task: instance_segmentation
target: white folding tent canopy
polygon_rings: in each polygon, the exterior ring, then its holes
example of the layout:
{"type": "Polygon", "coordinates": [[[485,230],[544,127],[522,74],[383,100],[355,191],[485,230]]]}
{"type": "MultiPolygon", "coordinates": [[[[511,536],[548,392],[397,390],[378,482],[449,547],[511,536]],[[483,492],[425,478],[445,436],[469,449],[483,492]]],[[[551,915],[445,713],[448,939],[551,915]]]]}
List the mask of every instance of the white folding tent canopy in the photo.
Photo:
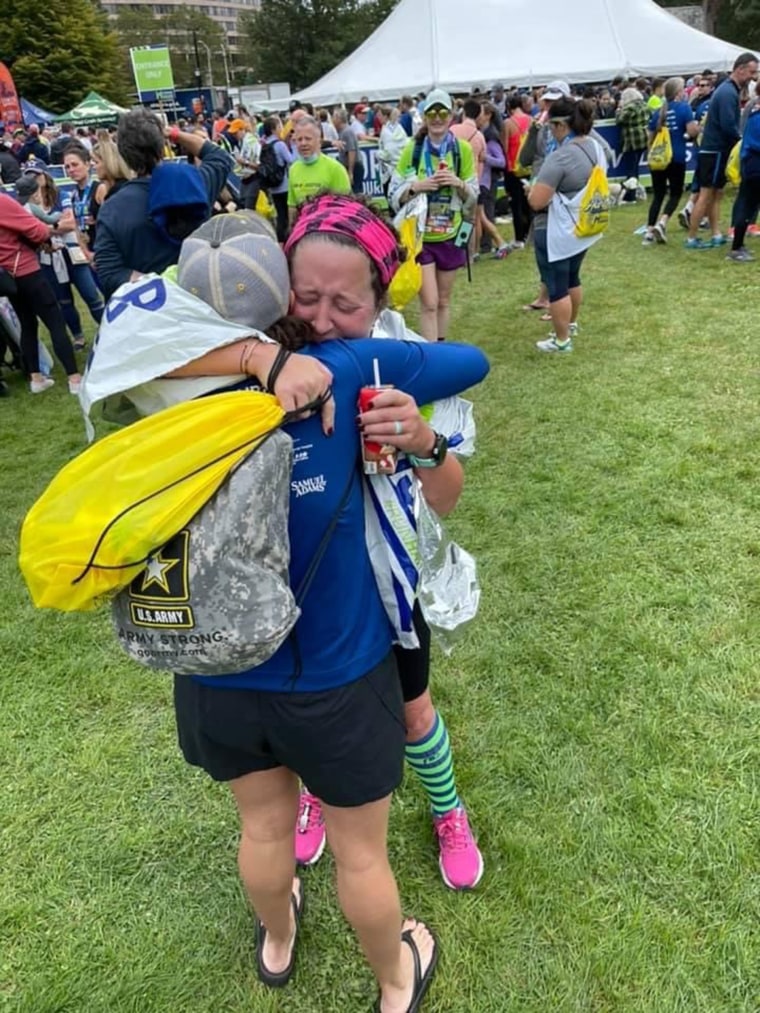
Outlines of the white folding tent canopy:
{"type": "Polygon", "coordinates": [[[691,28],[651,0],[496,0],[402,0],[384,23],[355,51],[338,66],[294,97],[322,105],[355,100],[366,94],[372,99],[395,98],[440,86],[457,93],[467,92],[475,85],[488,88],[496,80],[508,85],[540,85],[558,77],[573,83],[608,81],[620,73],[654,75],[729,69],[741,48],[691,28]]]}

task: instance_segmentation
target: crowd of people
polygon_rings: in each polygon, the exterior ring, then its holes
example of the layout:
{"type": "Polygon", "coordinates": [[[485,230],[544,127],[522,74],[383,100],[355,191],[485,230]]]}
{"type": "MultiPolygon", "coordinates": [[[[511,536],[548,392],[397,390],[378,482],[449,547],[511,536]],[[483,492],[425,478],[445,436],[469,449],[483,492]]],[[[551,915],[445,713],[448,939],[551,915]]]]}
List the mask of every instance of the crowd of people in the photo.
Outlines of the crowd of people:
{"type": "MultiPolygon", "coordinates": [[[[620,130],[616,175],[622,175],[621,202],[646,198],[638,179],[655,136],[665,130],[669,135],[670,159],[666,166],[647,169],[653,186],[643,243],[647,247],[668,242],[668,225],[675,215],[688,232],[685,245],[691,251],[732,244],[727,257],[741,263],[754,259],[745,237],[756,233],[755,143],[755,54],[745,53],[729,75],[707,70],[690,78],[616,78],[608,86],[572,86],[558,79],[542,89],[506,89],[499,84],[457,99],[436,88],[430,94],[402,97],[396,105],[370,102],[367,96],[349,110],[292,102],[283,114],[251,115],[245,107],[202,114],[162,129],[152,115],[138,110],[116,128],[32,125],[0,133],[0,174],[3,182],[14,186],[16,201],[53,231],[38,242],[43,285],[54,297],[45,301],[48,319],[55,317],[55,350],[59,357],[70,342],[76,351],[85,347],[75,290],[97,324],[105,300],[134,271],[162,270],[177,260],[177,236],[152,233],[149,247],[141,243],[153,167],[170,154],[184,154],[204,180],[206,197],[196,196],[215,210],[270,208],[279,241],[285,243],[297,210],[310,197],[322,191],[363,194],[366,173],[358,142],[373,137],[377,143],[378,177],[393,212],[417,195],[425,195],[428,211],[420,262],[422,265],[421,332],[429,340],[445,340],[456,273],[488,253],[502,260],[535,236],[535,200],[531,201],[529,181],[536,182],[546,156],[558,142],[550,129],[550,104],[564,99],[583,107],[594,120],[613,119],[620,130]],[[731,231],[721,233],[719,216],[730,153],[741,137],[746,138],[743,180],[732,213],[731,231]],[[678,211],[685,187],[688,144],[698,146],[694,180],[685,205],[678,211]],[[61,165],[74,187],[70,194],[60,195],[48,166],[61,165]],[[499,213],[509,210],[514,238],[507,240],[497,228],[499,213]],[[74,229],[63,230],[55,219],[71,206],[74,229]],[[238,192],[230,191],[226,177],[234,170],[238,192]],[[711,229],[708,240],[697,236],[700,227],[711,229]]],[[[20,292],[13,294],[21,328],[22,357],[34,362],[30,347],[37,342],[33,301],[20,292]]],[[[538,296],[526,305],[541,311],[555,326],[541,350],[555,350],[556,321],[551,316],[552,299],[542,275],[538,296]]],[[[3,265],[11,273],[17,272],[13,230],[6,232],[3,265]]],[[[608,163],[614,156],[607,143],[595,130],[591,134],[608,163]]],[[[52,386],[52,377],[30,378],[33,393],[52,386]]]]}
{"type": "Polygon", "coordinates": [[[97,326],[107,302],[120,287],[176,266],[176,282],[230,321],[273,334],[275,345],[253,336],[172,370],[171,377],[219,377],[219,389],[271,388],[288,411],[327,401],[327,416],[289,423],[298,474],[314,496],[293,492],[290,505],[291,583],[297,587],[328,531],[324,560],[296,628],[299,635],[251,671],[210,678],[176,676],[174,709],[184,759],[229,785],[241,819],[239,870],[257,919],[257,971],[263,984],[281,988],[293,972],[305,891],[295,867],[316,864],[328,842],[335,858],[340,902],[377,980],[381,1013],[418,1009],[435,970],[439,943],[423,921],[403,919],[397,886],[386,852],[390,802],[406,761],[418,779],[429,807],[442,881],[453,890],[475,889],[484,873],[484,858],[456,783],[452,746],[444,717],[434,705],[430,684],[430,632],[417,601],[410,611],[417,647],[400,645],[379,592],[365,545],[365,502],[360,481],[352,480],[363,438],[395,448],[430,507],[443,516],[456,506],[464,483],[461,463],[418,406],[455,395],[485,377],[488,363],[477,348],[446,342],[456,274],[490,250],[499,261],[533,243],[540,289],[524,309],[545,315],[553,330],[537,347],[547,353],[571,352],[583,298],[581,271],[586,251],[600,236],[577,237],[573,212],[597,166],[605,171],[613,153],[594,125],[601,117],[618,120],[624,169],[635,180],[655,137],[667,130],[671,158],[653,173],[645,246],[663,244],[684,189],[687,141],[699,142],[695,192],[685,210],[688,250],[723,245],[717,212],[730,154],[741,138],[741,183],[734,209],[733,261],[753,259],[743,244],[760,206],[760,106],[752,89],[758,60],[747,52],[722,81],[712,74],[631,82],[618,79],[605,88],[574,90],[559,78],[540,90],[475,89],[461,100],[438,88],[392,105],[361,100],[350,112],[294,103],[284,115],[251,116],[244,107],[170,125],[143,108],[122,115],[116,130],[75,130],[65,123],[54,137],[37,127],[0,138],[0,170],[15,192],[0,192],[0,295],[7,296],[19,320],[19,355],[33,395],[54,384],[41,362],[37,323],[45,324],[73,395],[84,382],[75,358],[86,346],[75,291],[97,326]],[[420,214],[420,331],[416,336],[387,305],[391,283],[407,255],[387,217],[367,207],[359,140],[376,137],[380,178],[392,214],[420,214]],[[284,319],[261,321],[255,301],[243,298],[249,276],[275,284],[275,263],[289,283],[273,302],[291,309],[284,319]],[[374,361],[388,387],[356,418],[357,391],[375,378],[374,361]],[[514,238],[507,243],[495,224],[501,183],[509,202],[514,238]],[[49,166],[62,165],[71,187],[61,194],[49,166]],[[703,216],[714,230],[708,244],[695,237],[703,216]],[[273,225],[263,223],[256,210],[270,212],[273,225]]]}

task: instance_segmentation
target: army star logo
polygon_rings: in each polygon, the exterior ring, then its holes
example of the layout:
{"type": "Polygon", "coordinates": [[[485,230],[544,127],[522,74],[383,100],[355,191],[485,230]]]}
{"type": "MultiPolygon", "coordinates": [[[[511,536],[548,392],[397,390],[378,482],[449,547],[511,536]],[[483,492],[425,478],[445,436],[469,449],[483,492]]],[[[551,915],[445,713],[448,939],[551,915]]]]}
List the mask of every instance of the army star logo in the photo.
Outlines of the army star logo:
{"type": "Polygon", "coordinates": [[[151,584],[157,584],[168,595],[170,590],[167,578],[167,572],[180,562],[180,558],[174,558],[164,559],[162,556],[162,550],[158,550],[150,559],[146,568],[144,577],[141,588],[144,593],[151,584]]]}

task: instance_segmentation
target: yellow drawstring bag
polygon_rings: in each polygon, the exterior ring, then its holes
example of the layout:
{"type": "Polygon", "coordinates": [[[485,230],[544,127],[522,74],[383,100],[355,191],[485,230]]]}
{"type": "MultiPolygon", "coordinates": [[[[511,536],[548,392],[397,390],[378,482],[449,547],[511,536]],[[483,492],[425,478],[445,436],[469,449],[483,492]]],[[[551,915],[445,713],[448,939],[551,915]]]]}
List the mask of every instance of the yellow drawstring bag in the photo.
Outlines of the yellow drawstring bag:
{"type": "Polygon", "coordinates": [[[589,238],[603,233],[609,224],[610,206],[610,193],[608,180],[605,170],[599,165],[595,165],[580,199],[578,210],[578,216],[574,231],[577,238],[589,238]]]}
{"type": "Polygon", "coordinates": [[[90,610],[102,599],[128,585],[145,567],[149,556],[183,528],[219,488],[236,464],[252,452],[284,419],[284,410],[273,395],[245,390],[218,394],[176,405],[113,433],[94,444],[62,468],[27,514],[21,530],[19,564],[35,605],[67,611],[90,610]]]}
{"type": "Polygon", "coordinates": [[[742,140],[736,142],[730,153],[726,166],[726,177],[728,182],[735,186],[741,185],[741,159],[740,159],[742,140]]]}
{"type": "Polygon", "coordinates": [[[416,258],[423,248],[416,217],[410,216],[404,218],[397,230],[399,234],[400,241],[406,252],[406,259],[399,267],[390,284],[388,296],[390,305],[393,309],[400,310],[410,302],[418,293],[422,284],[422,269],[416,258]]]}
{"type": "Polygon", "coordinates": [[[654,136],[648,152],[647,159],[650,170],[662,171],[668,168],[673,159],[673,152],[670,132],[667,126],[663,125],[657,130],[654,136]]]}

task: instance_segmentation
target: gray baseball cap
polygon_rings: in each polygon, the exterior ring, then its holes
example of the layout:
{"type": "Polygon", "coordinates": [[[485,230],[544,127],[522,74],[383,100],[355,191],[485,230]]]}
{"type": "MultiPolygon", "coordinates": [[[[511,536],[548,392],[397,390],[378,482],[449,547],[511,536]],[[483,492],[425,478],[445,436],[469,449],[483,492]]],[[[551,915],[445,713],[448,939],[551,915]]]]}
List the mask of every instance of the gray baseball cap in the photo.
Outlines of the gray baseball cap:
{"type": "Polygon", "coordinates": [[[571,97],[571,90],[569,85],[565,80],[558,79],[549,83],[546,89],[541,96],[541,100],[554,101],[564,97],[571,97]]]}
{"type": "Polygon", "coordinates": [[[264,331],[288,311],[290,288],[287,261],[268,222],[260,216],[249,211],[215,216],[205,223],[183,242],[177,269],[177,281],[181,287],[203,300],[227,320],[264,331]]]}
{"type": "Polygon", "coordinates": [[[15,192],[18,198],[22,203],[26,203],[29,199],[38,190],[39,180],[37,174],[28,173],[24,173],[16,182],[14,186],[15,192]]]}
{"type": "Polygon", "coordinates": [[[451,97],[448,92],[439,88],[434,88],[426,97],[423,108],[423,112],[427,112],[430,109],[436,106],[441,106],[450,111],[453,109],[453,102],[451,97]]]}

